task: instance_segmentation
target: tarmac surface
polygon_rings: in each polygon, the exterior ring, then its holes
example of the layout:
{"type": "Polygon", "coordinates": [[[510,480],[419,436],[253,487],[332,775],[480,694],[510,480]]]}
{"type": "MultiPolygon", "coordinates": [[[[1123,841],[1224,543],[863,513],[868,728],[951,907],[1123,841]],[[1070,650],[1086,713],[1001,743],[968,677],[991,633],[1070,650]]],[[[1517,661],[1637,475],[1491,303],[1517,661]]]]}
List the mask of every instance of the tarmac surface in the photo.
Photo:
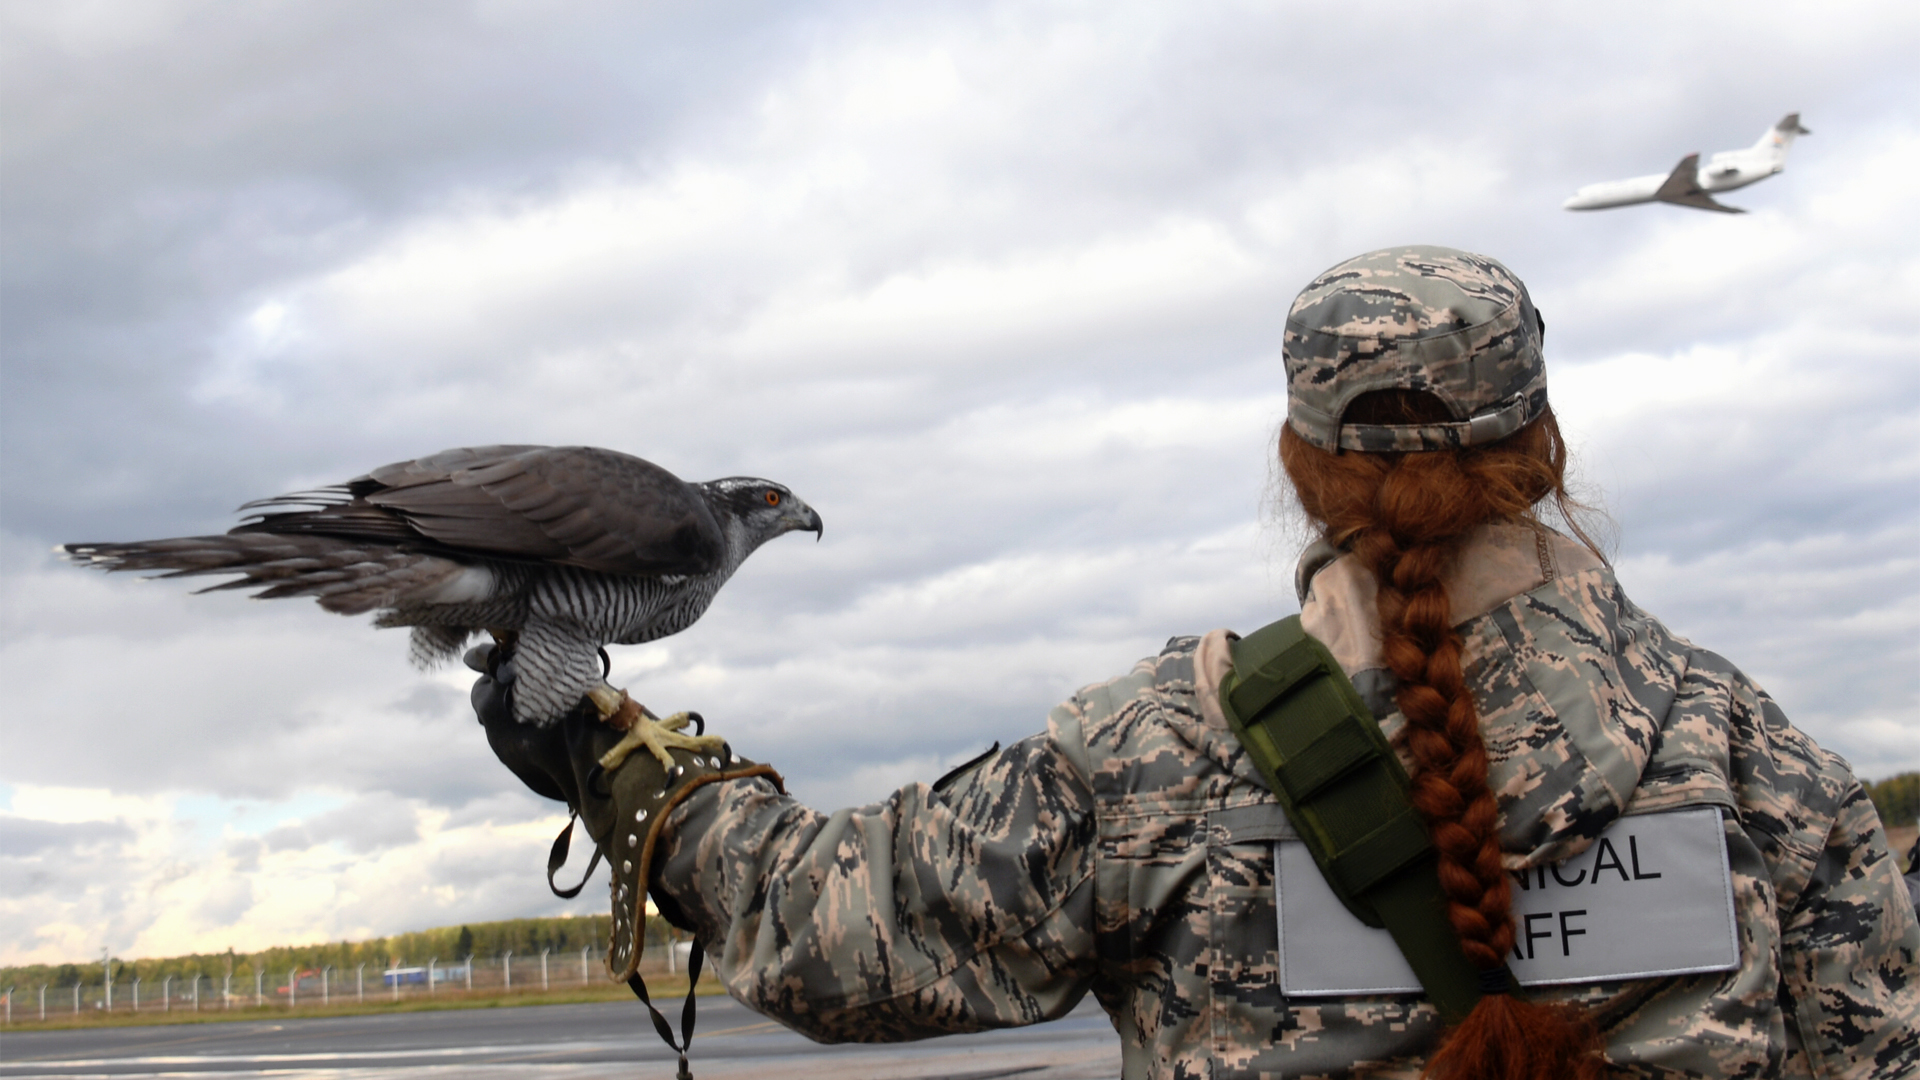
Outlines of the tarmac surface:
{"type": "MultiPolygon", "coordinates": [[[[613,1002],[306,1019],[0,1034],[0,1077],[218,1077],[222,1080],[438,1080],[446,1078],[569,1080],[669,1080],[677,1063],[637,1003],[613,1002]]],[[[690,1062],[698,1080],[814,1080],[998,1080],[1089,1080],[1119,1076],[1119,1042],[1108,1020],[1090,998],[1063,1020],[1030,1028],[944,1037],[907,1044],[822,1046],[767,1020],[724,997],[702,998],[690,1062]]],[[[662,1008],[677,1029],[679,1007],[662,1008]]]]}

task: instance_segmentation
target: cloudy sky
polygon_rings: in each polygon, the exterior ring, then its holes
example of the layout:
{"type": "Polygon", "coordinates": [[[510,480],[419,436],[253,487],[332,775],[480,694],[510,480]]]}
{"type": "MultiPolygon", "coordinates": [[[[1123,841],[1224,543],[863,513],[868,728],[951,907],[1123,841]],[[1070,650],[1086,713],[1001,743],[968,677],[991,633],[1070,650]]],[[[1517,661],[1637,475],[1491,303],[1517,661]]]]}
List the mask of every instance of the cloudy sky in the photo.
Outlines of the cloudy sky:
{"type": "Polygon", "coordinates": [[[824,514],[825,541],[791,536],[760,551],[693,630],[659,645],[615,650],[614,679],[660,711],[692,707],[822,807],[867,800],[1041,726],[1046,709],[1077,686],[1116,675],[1174,634],[1257,626],[1289,612],[1298,531],[1277,510],[1269,452],[1284,405],[1279,333],[1289,299],[1320,268],[1378,245],[1439,242],[1497,255],[1527,281],[1546,317],[1553,394],[1589,496],[1611,515],[1620,577],[1639,602],[1760,679],[1797,721],[1871,777],[1920,766],[1920,122],[1920,10],[1910,3],[1727,6],[1474,4],[968,3],[20,3],[0,4],[0,362],[0,679],[0,962],[257,947],[513,916],[598,910],[600,893],[554,901],[539,872],[559,817],[494,763],[464,704],[466,673],[411,671],[403,639],[317,610],[84,573],[50,556],[51,544],[222,531],[238,503],[450,446],[508,442],[597,444],[642,455],[692,479],[747,473],[784,481],[824,514]],[[1745,147],[1790,109],[1811,129],[1782,176],[1725,197],[1744,217],[1653,206],[1579,215],[1558,206],[1581,183],[1668,170],[1684,153],[1745,147]]]}

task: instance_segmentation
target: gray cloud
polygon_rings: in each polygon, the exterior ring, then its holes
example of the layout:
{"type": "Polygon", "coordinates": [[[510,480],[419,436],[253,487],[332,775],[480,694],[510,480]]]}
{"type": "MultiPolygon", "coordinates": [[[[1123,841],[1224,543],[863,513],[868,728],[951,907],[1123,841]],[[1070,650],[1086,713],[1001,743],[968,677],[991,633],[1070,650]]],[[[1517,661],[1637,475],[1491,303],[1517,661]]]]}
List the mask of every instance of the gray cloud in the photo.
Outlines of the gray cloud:
{"type": "Polygon", "coordinates": [[[209,892],[193,913],[201,924],[213,926],[224,926],[231,925],[241,919],[254,904],[255,897],[251,879],[236,877],[222,882],[209,892]]]}
{"type": "Polygon", "coordinates": [[[356,799],[348,804],[318,815],[297,826],[282,827],[267,835],[269,848],[279,849],[274,837],[290,830],[295,834],[288,837],[285,846],[302,848],[321,843],[339,842],[350,852],[361,855],[417,841],[420,836],[414,808],[409,802],[383,792],[356,799]]]}
{"type": "Polygon", "coordinates": [[[102,844],[121,842],[132,839],[133,831],[125,823],[104,821],[52,822],[0,814],[0,857],[17,858],[98,846],[102,844]]]}
{"type": "Polygon", "coordinates": [[[232,862],[237,871],[249,873],[258,870],[260,857],[265,851],[268,845],[262,839],[253,837],[241,837],[231,841],[226,845],[224,853],[232,862]]]}

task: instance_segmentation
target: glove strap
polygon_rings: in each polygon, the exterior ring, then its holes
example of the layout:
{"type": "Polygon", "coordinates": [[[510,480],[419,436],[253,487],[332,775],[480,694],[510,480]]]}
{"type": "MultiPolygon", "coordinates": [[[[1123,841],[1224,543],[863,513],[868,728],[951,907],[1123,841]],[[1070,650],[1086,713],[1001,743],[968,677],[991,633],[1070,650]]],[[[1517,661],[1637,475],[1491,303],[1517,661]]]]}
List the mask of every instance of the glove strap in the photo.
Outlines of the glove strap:
{"type": "Polygon", "coordinates": [[[696,1006],[695,991],[702,969],[705,947],[705,942],[696,937],[693,942],[689,965],[689,985],[682,1012],[681,1037],[676,1040],[666,1019],[651,1001],[643,980],[637,971],[628,977],[627,984],[641,1002],[648,1009],[657,1032],[662,1039],[678,1056],[678,1069],[675,1080],[693,1080],[688,1061],[688,1053],[696,1019],[696,1006]]]}
{"type": "MultiPolygon", "coordinates": [[[[610,884],[614,897],[607,970],[614,981],[623,981],[637,972],[644,941],[645,905],[649,889],[649,871],[659,837],[672,810],[699,788],[712,783],[762,776],[784,793],[784,779],[770,765],[753,763],[737,758],[727,747],[719,769],[688,773],[692,758],[676,751],[682,763],[679,776],[668,776],[666,789],[651,803],[635,857],[615,862],[613,853],[608,855],[612,873],[610,884]]],[[[607,838],[612,842],[618,834],[618,828],[607,838]]]]}
{"type": "Polygon", "coordinates": [[[547,878],[550,889],[557,897],[569,899],[576,897],[582,890],[601,860],[602,852],[596,843],[588,868],[579,883],[569,889],[562,889],[555,883],[555,875],[564,865],[568,858],[573,827],[578,818],[578,811],[574,810],[570,815],[569,822],[557,837],[550,850],[547,869],[547,878]]]}

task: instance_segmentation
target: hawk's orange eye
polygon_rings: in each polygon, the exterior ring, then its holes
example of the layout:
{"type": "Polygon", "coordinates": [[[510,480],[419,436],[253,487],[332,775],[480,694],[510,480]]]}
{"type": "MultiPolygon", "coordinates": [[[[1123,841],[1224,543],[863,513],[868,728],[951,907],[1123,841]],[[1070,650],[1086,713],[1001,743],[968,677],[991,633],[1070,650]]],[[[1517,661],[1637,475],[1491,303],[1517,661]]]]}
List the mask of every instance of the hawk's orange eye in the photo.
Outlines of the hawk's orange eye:
{"type": "Polygon", "coordinates": [[[778,506],[781,500],[781,496],[778,491],[768,490],[765,494],[766,503],[770,506],[778,506]]]}

